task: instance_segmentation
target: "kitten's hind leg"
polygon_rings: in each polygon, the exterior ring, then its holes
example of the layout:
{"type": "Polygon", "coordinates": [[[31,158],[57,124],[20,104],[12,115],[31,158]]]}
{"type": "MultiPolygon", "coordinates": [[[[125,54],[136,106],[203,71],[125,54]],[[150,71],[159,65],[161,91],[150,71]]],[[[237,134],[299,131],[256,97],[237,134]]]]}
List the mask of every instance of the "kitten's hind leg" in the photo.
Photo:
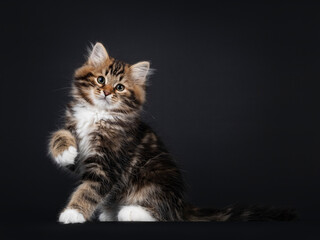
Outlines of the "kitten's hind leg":
{"type": "Polygon", "coordinates": [[[141,221],[146,222],[153,221],[157,221],[152,215],[150,211],[148,211],[148,209],[138,205],[129,205],[127,206],[123,206],[120,210],[117,217],[118,217],[118,221],[141,221]]]}
{"type": "Polygon", "coordinates": [[[114,219],[112,217],[112,213],[111,213],[107,210],[102,210],[98,217],[98,220],[101,222],[105,222],[114,221],[114,219]]]}
{"type": "Polygon", "coordinates": [[[104,209],[106,208],[102,209],[98,217],[98,219],[100,222],[104,222],[115,221],[114,214],[114,212],[110,209],[104,209]]]}
{"type": "Polygon", "coordinates": [[[100,222],[104,222],[117,221],[117,217],[118,207],[113,205],[114,206],[110,206],[102,205],[99,210],[98,219],[100,222]]]}

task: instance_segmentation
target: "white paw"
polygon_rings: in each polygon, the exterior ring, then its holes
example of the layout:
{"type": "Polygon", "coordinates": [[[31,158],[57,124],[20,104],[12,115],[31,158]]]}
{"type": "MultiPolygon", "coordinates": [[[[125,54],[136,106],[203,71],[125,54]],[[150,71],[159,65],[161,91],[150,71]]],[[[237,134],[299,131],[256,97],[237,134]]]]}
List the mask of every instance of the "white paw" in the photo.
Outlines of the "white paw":
{"type": "Polygon", "coordinates": [[[78,153],[75,147],[71,146],[61,154],[56,157],[55,160],[57,164],[61,166],[65,166],[69,165],[74,164],[74,161],[78,153]]]}
{"type": "Polygon", "coordinates": [[[58,222],[65,224],[76,223],[82,223],[86,221],[84,217],[81,213],[77,212],[79,211],[75,209],[66,209],[60,214],[58,222]]]}
{"type": "Polygon", "coordinates": [[[108,213],[104,211],[99,215],[99,216],[98,218],[100,222],[102,222],[113,221],[112,216],[108,213]]]}
{"type": "Polygon", "coordinates": [[[118,216],[118,220],[121,221],[156,221],[156,219],[151,216],[151,214],[142,207],[137,205],[132,205],[128,206],[125,206],[119,211],[118,216]]]}

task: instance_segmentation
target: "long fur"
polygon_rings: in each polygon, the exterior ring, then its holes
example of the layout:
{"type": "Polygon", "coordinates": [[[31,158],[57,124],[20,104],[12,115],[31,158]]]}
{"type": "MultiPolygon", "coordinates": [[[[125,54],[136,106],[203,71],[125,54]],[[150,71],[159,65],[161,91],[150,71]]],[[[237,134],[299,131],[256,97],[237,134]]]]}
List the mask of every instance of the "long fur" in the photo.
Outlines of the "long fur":
{"type": "Polygon", "coordinates": [[[61,214],[59,221],[65,223],[83,222],[92,219],[97,209],[102,213],[100,219],[116,220],[145,221],[151,220],[164,221],[222,221],[291,220],[295,216],[291,210],[271,209],[255,207],[244,208],[240,207],[229,207],[221,210],[213,209],[199,209],[191,206],[184,201],[184,185],[180,171],[175,162],[157,135],[148,125],[141,121],[140,114],[144,102],[147,77],[150,73],[149,62],[142,62],[132,65],[123,62],[110,57],[102,44],[98,42],[93,48],[85,64],[75,71],[74,80],[72,84],[72,99],[67,106],[64,126],[52,135],[49,148],[52,156],[59,165],[72,171],[80,176],[81,182],[71,196],[68,204],[61,214]]]}

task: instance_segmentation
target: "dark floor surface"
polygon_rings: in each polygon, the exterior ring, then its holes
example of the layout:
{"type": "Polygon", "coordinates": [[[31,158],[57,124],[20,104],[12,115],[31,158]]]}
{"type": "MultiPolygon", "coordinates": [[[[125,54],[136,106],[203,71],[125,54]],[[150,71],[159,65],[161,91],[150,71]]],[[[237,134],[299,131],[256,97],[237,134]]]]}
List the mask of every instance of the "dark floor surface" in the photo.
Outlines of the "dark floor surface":
{"type": "Polygon", "coordinates": [[[0,239],[7,239],[88,239],[145,239],[160,240],[169,239],[260,239],[320,239],[320,226],[319,222],[313,221],[298,221],[296,222],[260,222],[238,223],[119,223],[115,222],[107,223],[90,223],[71,225],[61,225],[57,223],[10,223],[2,224],[0,239]]]}

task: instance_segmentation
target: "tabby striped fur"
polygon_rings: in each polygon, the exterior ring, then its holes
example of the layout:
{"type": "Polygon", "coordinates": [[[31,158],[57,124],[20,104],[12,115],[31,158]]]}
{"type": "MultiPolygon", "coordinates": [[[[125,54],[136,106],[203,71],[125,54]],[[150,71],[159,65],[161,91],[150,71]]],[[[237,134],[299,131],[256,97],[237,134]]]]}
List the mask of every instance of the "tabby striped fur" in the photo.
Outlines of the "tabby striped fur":
{"type": "Polygon", "coordinates": [[[68,204],[60,216],[59,221],[63,223],[76,223],[91,220],[96,210],[100,211],[100,220],[141,221],[223,221],[235,219],[249,220],[252,213],[246,209],[237,212],[237,216],[233,215],[232,207],[227,210],[210,210],[205,213],[185,203],[184,198],[184,186],[181,174],[175,163],[159,138],[150,127],[141,121],[140,112],[145,99],[145,84],[149,71],[149,62],[143,62],[130,65],[110,57],[102,44],[98,42],[93,48],[87,61],[83,66],[76,70],[72,87],[72,100],[67,107],[64,127],[53,134],[49,145],[50,153],[58,164],[78,174],[81,178],[81,182],[72,195],[68,204]],[[72,164],[67,164],[70,160],[63,162],[63,157],[58,161],[56,156],[64,156],[64,152],[69,150],[69,147],[74,147],[77,153],[72,164]],[[117,90],[117,84],[124,85],[124,90],[117,90]],[[104,84],[99,82],[102,76],[105,80],[104,84]]]}

